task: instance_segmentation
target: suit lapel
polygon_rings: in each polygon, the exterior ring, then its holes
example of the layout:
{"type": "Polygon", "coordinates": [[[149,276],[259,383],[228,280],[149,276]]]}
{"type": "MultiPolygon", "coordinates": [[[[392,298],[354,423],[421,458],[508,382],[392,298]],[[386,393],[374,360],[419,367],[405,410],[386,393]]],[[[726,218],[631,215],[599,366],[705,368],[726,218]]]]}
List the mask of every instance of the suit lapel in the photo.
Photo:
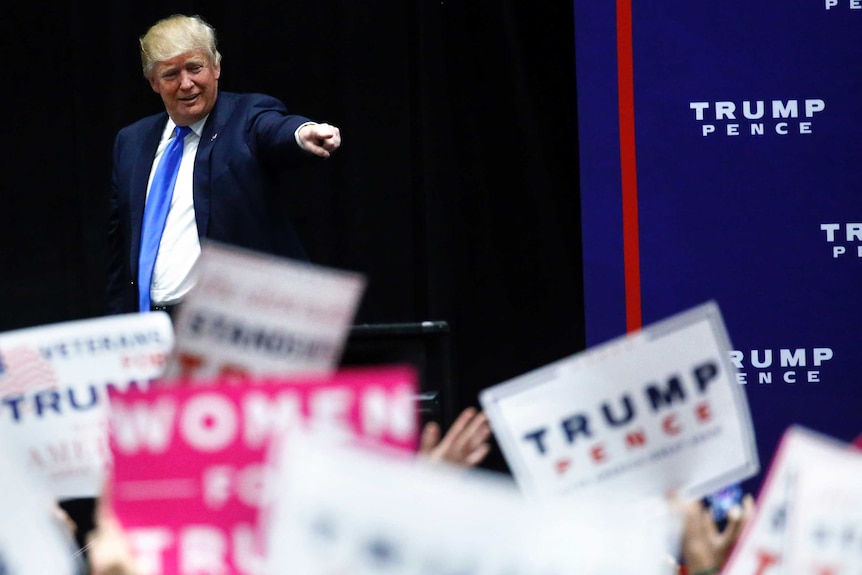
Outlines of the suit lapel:
{"type": "Polygon", "coordinates": [[[131,230],[130,260],[132,277],[137,278],[138,272],[138,255],[139,255],[144,208],[150,172],[167,119],[167,113],[155,119],[152,125],[142,135],[141,153],[136,158],[132,174],[129,200],[130,204],[131,230]]]}
{"type": "Polygon", "coordinates": [[[200,140],[195,160],[193,179],[193,199],[199,238],[202,240],[207,237],[210,216],[211,182],[211,154],[225,123],[230,116],[234,104],[228,94],[220,94],[217,98],[216,103],[205,124],[200,140]]]}

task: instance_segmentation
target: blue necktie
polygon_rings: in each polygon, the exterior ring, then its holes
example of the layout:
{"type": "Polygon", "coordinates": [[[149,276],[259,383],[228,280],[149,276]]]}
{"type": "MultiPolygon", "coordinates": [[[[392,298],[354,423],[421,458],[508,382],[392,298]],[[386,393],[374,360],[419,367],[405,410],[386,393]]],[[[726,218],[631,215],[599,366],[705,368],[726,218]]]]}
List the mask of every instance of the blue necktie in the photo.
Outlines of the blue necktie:
{"type": "Polygon", "coordinates": [[[153,178],[150,190],[146,200],[141,235],[138,276],[139,308],[141,312],[149,312],[151,307],[150,294],[154,265],[170,206],[176,180],[183,153],[184,138],[192,129],[177,126],[173,138],[165,148],[153,178]]]}

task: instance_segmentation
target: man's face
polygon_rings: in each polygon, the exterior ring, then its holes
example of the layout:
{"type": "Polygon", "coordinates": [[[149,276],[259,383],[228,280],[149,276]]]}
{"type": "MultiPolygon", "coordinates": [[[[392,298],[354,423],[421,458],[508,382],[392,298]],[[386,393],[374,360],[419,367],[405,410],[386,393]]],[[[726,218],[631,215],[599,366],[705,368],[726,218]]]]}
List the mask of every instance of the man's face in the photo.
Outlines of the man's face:
{"type": "Polygon", "coordinates": [[[188,126],[202,119],[213,109],[217,96],[220,66],[210,62],[205,52],[198,50],[193,50],[157,64],[152,75],[149,79],[152,89],[161,96],[165,107],[172,120],[179,126],[188,126]]]}

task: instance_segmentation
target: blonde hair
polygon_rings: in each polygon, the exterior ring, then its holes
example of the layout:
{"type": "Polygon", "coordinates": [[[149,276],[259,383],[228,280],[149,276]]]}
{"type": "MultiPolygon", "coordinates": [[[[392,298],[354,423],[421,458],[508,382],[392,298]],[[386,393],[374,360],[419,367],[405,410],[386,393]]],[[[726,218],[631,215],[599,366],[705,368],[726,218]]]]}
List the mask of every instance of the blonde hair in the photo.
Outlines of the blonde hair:
{"type": "Polygon", "coordinates": [[[220,64],[221,56],[216,47],[216,41],[215,30],[199,16],[173,15],[154,24],[140,40],[142,65],[144,76],[150,79],[157,63],[168,60],[186,52],[197,50],[201,50],[209,56],[210,64],[220,64]]]}

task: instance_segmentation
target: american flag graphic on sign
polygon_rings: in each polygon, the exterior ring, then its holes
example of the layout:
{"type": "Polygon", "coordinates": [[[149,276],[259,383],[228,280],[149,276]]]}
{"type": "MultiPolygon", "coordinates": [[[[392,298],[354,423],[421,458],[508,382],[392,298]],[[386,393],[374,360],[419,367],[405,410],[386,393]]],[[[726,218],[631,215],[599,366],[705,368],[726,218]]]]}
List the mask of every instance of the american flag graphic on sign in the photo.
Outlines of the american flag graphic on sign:
{"type": "Polygon", "coordinates": [[[14,395],[18,395],[37,390],[51,389],[56,387],[58,382],[53,368],[38,350],[28,346],[20,346],[5,350],[0,350],[0,397],[14,395]]]}

